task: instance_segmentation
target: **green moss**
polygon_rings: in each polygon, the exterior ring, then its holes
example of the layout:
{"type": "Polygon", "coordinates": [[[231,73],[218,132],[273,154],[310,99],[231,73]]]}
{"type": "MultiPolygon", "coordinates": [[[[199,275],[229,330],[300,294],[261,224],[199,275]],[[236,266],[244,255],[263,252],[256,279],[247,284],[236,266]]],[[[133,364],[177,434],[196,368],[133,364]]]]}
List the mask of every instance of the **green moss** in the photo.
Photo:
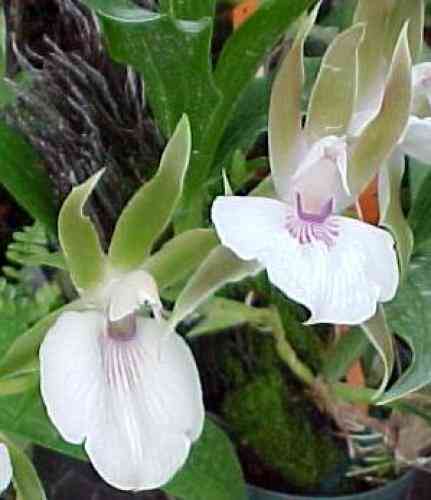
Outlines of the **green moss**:
{"type": "Polygon", "coordinates": [[[291,394],[281,374],[277,372],[259,376],[256,380],[233,392],[225,399],[223,407],[224,416],[241,441],[245,442],[255,450],[264,463],[276,470],[289,484],[305,492],[315,489],[325,478],[329,476],[343,459],[343,454],[329,438],[313,427],[305,404],[298,401],[295,394],[291,394]]]}

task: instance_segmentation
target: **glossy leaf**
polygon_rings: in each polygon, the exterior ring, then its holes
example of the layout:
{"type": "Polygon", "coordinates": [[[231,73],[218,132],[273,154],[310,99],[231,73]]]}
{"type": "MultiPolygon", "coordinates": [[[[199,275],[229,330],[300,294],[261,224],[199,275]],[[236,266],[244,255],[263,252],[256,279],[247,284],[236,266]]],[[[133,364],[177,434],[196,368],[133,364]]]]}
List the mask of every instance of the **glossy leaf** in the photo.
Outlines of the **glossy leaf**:
{"type": "Polygon", "coordinates": [[[380,215],[380,225],[386,227],[391,232],[394,237],[402,276],[406,273],[413,248],[413,234],[403,212],[401,201],[401,185],[405,168],[405,161],[404,156],[401,151],[396,150],[383,167],[379,175],[379,186],[378,190],[380,215]]]}
{"type": "Polygon", "coordinates": [[[305,40],[317,17],[318,7],[316,7],[309,17],[303,20],[293,45],[279,69],[272,88],[269,113],[268,135],[269,141],[269,154],[272,173],[278,194],[282,197],[287,191],[290,177],[294,174],[298,163],[298,157],[302,139],[302,125],[301,98],[305,81],[303,48],[305,40]]]}
{"type": "Polygon", "coordinates": [[[104,171],[101,170],[82,184],[74,188],[64,202],[59,215],[58,226],[60,242],[73,283],[79,291],[96,288],[103,279],[106,271],[106,259],[96,230],[89,217],[84,215],[84,206],[104,171]]]}
{"type": "Polygon", "coordinates": [[[364,25],[356,25],[337,36],[327,50],[323,58],[319,74],[311,95],[307,120],[306,129],[309,141],[313,142],[329,135],[336,135],[341,136],[346,133],[350,123],[356,101],[357,93],[358,67],[358,48],[364,36],[364,25]],[[328,96],[334,96],[331,100],[328,96]]]}
{"type": "Polygon", "coordinates": [[[431,383],[431,332],[430,328],[431,322],[431,248],[428,247],[412,258],[407,275],[394,301],[388,304],[385,308],[389,324],[393,331],[404,340],[405,340],[412,350],[413,356],[409,367],[389,391],[383,395],[380,402],[384,403],[397,399],[420,389],[431,383]]]}
{"type": "Polygon", "coordinates": [[[207,418],[202,436],[192,449],[190,456],[186,465],[177,475],[163,490],[177,498],[192,500],[246,500],[245,484],[240,465],[236,456],[234,448],[226,435],[211,419],[207,418]]]}
{"type": "Polygon", "coordinates": [[[208,256],[188,282],[178,298],[170,320],[171,325],[176,325],[203,303],[214,293],[228,283],[240,281],[246,277],[257,273],[261,267],[256,261],[244,261],[235,256],[235,254],[228,249],[220,245],[211,251],[208,256]]]}
{"type": "Polygon", "coordinates": [[[361,327],[376,350],[383,364],[384,372],[383,378],[380,386],[376,392],[375,399],[378,399],[382,394],[386,388],[393,370],[395,358],[392,334],[387,324],[385,314],[382,306],[380,305],[377,309],[375,315],[366,322],[361,325],[361,327]]]}
{"type": "Polygon", "coordinates": [[[156,281],[159,289],[170,287],[186,279],[202,262],[219,242],[213,230],[207,229],[195,229],[183,233],[167,242],[161,249],[146,260],[143,266],[153,277],[156,281]]]}
{"type": "Polygon", "coordinates": [[[430,195],[431,185],[431,173],[426,174],[428,170],[427,166],[418,164],[412,165],[411,174],[414,169],[419,169],[421,173],[425,173],[424,178],[420,183],[420,186],[416,188],[415,199],[413,206],[409,215],[409,220],[414,236],[415,245],[416,249],[420,249],[424,245],[426,246],[431,240],[431,199],[430,195]]]}
{"type": "Polygon", "coordinates": [[[178,19],[197,20],[203,17],[211,17],[214,15],[216,0],[160,0],[160,11],[178,19]]]}
{"type": "Polygon", "coordinates": [[[41,482],[31,461],[24,451],[16,444],[10,436],[0,435],[0,441],[5,443],[8,449],[11,459],[13,470],[13,483],[18,499],[27,500],[46,500],[46,496],[41,482]]]}
{"type": "Polygon", "coordinates": [[[56,212],[51,184],[46,174],[41,167],[41,160],[31,146],[15,131],[11,129],[0,120],[0,182],[23,208],[33,217],[45,225],[52,233],[56,233],[56,212]]]}
{"type": "Polygon", "coordinates": [[[170,221],[181,196],[186,171],[189,163],[191,150],[191,132],[189,120],[185,115],[179,123],[163,154],[159,168],[155,176],[136,193],[123,211],[116,225],[109,251],[109,260],[114,267],[124,270],[131,270],[141,265],[150,252],[154,243],[166,228],[170,221]]]}
{"type": "Polygon", "coordinates": [[[347,173],[349,187],[353,195],[358,195],[368,185],[384,162],[390,155],[399,141],[406,127],[410,112],[411,96],[411,59],[408,45],[407,30],[407,25],[405,25],[398,41],[384,93],[383,99],[377,115],[364,129],[353,149],[350,160],[350,166],[347,173]]]}

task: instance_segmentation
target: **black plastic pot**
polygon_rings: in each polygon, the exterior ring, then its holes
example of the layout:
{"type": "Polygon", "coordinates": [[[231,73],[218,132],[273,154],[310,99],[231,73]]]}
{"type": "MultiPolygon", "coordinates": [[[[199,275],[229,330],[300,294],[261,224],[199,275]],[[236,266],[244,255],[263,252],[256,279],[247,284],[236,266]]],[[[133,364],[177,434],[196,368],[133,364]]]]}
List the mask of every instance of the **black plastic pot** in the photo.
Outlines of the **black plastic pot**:
{"type": "Polygon", "coordinates": [[[374,489],[368,492],[341,496],[306,496],[286,494],[267,490],[249,485],[248,488],[248,496],[249,500],[405,500],[415,478],[415,471],[411,470],[396,480],[390,482],[382,487],[374,489]]]}

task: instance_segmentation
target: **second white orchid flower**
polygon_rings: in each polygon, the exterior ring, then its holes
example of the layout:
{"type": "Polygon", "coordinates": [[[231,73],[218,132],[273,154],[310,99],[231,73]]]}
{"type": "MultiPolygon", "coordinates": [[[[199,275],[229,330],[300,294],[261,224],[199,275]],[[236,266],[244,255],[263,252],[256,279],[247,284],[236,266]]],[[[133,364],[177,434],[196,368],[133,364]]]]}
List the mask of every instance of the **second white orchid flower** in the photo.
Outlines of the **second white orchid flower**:
{"type": "MultiPolygon", "coordinates": [[[[267,271],[269,280],[289,297],[307,307],[311,313],[308,323],[359,324],[374,316],[378,303],[392,300],[398,287],[399,273],[393,238],[389,232],[357,220],[339,215],[355,198],[373,174],[366,158],[370,154],[374,135],[386,135],[377,146],[375,161],[388,155],[404,129],[403,118],[386,132],[380,122],[388,102],[382,108],[374,122],[360,134],[357,145],[350,146],[346,137],[350,131],[356,103],[358,62],[357,54],[363,33],[363,25],[357,25],[338,36],[327,50],[310,101],[306,124],[303,129],[300,101],[303,84],[303,44],[317,13],[316,8],[301,28],[294,44],[282,65],[273,86],[271,100],[269,130],[270,162],[277,198],[224,196],[216,199],[212,209],[212,218],[222,243],[244,260],[256,259],[267,271]],[[354,171],[352,176],[350,161],[352,157],[354,171]]],[[[405,28],[398,41],[386,101],[405,91],[401,87],[394,92],[390,85],[410,83],[410,69],[405,28]]]]}

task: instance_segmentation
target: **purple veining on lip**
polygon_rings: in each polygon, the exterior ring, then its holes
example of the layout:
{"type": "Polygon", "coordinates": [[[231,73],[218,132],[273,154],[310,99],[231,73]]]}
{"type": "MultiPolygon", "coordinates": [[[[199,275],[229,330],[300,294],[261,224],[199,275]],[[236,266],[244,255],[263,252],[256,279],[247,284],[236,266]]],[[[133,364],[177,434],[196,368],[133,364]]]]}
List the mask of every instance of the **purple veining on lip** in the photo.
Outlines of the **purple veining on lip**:
{"type": "Polygon", "coordinates": [[[292,210],[287,216],[286,227],[291,235],[301,244],[311,243],[315,241],[319,241],[324,243],[329,248],[333,246],[339,233],[337,224],[329,217],[333,213],[334,203],[333,197],[324,204],[319,213],[310,213],[304,211],[300,193],[296,193],[296,210],[292,210]]]}
{"type": "Polygon", "coordinates": [[[296,193],[297,210],[297,214],[300,220],[313,223],[320,224],[324,223],[328,217],[333,211],[334,206],[334,202],[333,197],[323,206],[321,210],[318,214],[312,213],[308,213],[303,210],[301,197],[300,193],[296,193]]]}

